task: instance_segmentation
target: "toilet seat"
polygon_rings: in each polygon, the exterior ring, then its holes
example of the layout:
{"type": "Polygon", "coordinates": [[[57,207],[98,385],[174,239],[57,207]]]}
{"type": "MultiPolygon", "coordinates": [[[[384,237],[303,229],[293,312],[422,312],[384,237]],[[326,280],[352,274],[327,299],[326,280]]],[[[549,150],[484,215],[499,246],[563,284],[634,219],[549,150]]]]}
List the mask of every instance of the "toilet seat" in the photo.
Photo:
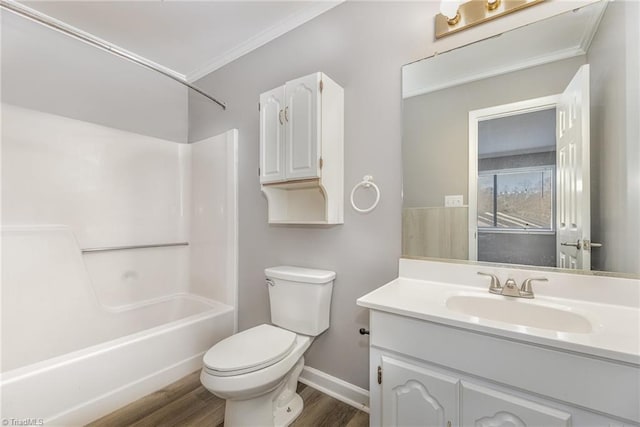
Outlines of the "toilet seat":
{"type": "Polygon", "coordinates": [[[253,372],[275,364],[286,357],[293,350],[296,340],[296,333],[271,325],[263,324],[233,335],[221,341],[208,350],[203,360],[206,371],[211,375],[220,376],[233,376],[253,372]]]}

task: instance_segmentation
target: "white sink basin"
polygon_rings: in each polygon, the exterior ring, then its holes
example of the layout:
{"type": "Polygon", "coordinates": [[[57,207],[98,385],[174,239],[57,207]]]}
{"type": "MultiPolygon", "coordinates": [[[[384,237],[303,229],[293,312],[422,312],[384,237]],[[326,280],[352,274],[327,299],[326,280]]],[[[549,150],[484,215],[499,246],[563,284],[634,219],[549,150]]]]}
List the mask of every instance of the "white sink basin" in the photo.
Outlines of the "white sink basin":
{"type": "MultiPolygon", "coordinates": [[[[640,280],[564,273],[548,271],[543,272],[550,282],[540,287],[534,299],[514,298],[489,293],[487,280],[476,275],[478,266],[417,260],[401,259],[400,277],[358,299],[359,306],[387,313],[506,338],[625,362],[640,366],[640,280]]],[[[534,277],[530,270],[498,269],[492,271],[504,277],[516,277],[520,283],[525,277],[534,277]]],[[[373,333],[370,339],[376,342],[373,333]]]]}
{"type": "Polygon", "coordinates": [[[504,322],[512,324],[570,333],[592,333],[593,329],[591,322],[583,316],[565,309],[546,306],[530,301],[513,299],[506,297],[488,297],[461,295],[448,297],[446,304],[447,308],[453,311],[489,320],[504,322]]]}

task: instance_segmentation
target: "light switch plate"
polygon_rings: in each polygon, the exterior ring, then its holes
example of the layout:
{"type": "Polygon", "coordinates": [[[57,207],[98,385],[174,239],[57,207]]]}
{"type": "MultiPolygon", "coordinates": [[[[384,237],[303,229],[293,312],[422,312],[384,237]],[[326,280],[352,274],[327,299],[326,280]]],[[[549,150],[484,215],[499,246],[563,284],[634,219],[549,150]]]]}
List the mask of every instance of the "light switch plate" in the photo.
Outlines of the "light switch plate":
{"type": "Polygon", "coordinates": [[[445,198],[445,207],[459,207],[463,206],[463,195],[446,195],[445,198]]]}

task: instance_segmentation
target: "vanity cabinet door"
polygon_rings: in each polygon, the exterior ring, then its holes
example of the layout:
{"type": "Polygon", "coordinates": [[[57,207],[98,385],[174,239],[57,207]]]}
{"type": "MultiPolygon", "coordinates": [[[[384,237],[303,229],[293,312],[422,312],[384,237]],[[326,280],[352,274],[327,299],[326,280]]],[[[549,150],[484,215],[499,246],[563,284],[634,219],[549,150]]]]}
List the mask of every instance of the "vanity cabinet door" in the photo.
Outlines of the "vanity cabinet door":
{"type": "Polygon", "coordinates": [[[382,426],[411,427],[418,426],[439,427],[450,427],[458,425],[458,379],[432,371],[424,367],[397,360],[383,355],[381,365],[383,374],[382,387],[382,426]]]}
{"type": "Polygon", "coordinates": [[[320,159],[321,120],[320,116],[321,108],[320,88],[321,74],[315,73],[310,75],[287,82],[285,86],[286,102],[284,117],[286,125],[286,175],[289,180],[316,178],[320,177],[319,159],[320,159]]]}
{"type": "Polygon", "coordinates": [[[260,95],[260,180],[261,183],[265,183],[278,182],[286,180],[285,171],[285,121],[284,116],[285,86],[271,90],[260,95]]]}
{"type": "Polygon", "coordinates": [[[492,389],[462,381],[461,425],[465,427],[537,427],[541,426],[548,427],[566,427],[571,426],[571,414],[517,397],[512,396],[492,389]]]}

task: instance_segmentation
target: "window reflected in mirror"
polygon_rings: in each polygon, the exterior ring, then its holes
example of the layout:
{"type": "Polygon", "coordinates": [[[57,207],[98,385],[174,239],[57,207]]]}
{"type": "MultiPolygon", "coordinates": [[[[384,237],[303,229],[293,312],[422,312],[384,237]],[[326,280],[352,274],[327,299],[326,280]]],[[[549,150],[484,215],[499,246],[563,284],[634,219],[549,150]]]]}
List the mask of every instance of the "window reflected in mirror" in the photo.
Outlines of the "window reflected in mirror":
{"type": "Polygon", "coordinates": [[[488,171],[480,171],[478,181],[478,228],[480,232],[486,232],[498,230],[507,232],[530,231],[554,231],[554,214],[553,209],[554,191],[553,178],[554,168],[550,166],[492,170],[488,171]]]}

